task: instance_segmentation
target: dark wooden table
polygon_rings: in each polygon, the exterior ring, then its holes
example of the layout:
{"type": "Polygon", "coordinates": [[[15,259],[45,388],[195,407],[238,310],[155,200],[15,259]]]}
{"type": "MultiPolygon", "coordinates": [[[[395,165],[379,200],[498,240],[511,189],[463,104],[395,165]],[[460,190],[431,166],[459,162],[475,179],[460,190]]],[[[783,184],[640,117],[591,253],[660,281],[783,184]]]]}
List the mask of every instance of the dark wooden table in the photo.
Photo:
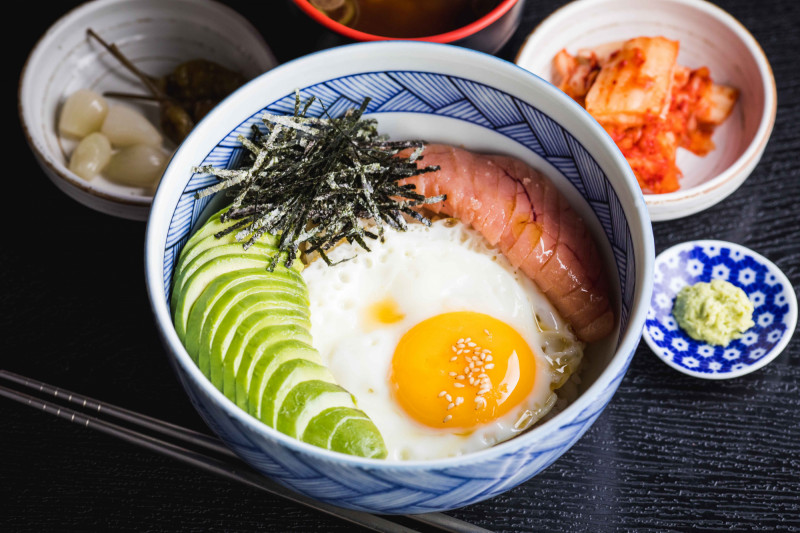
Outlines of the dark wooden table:
{"type": "MultiPolygon", "coordinates": [[[[642,342],[616,396],[595,424],[573,448],[539,476],[492,500],[451,512],[456,517],[499,531],[601,531],[635,528],[683,531],[691,529],[800,530],[800,344],[797,338],[766,368],[739,379],[718,382],[698,380],[679,374],[659,361],[642,342]]],[[[59,192],[39,170],[11,110],[16,83],[6,82],[10,126],[3,174],[6,208],[0,258],[2,347],[1,367],[192,428],[206,430],[176,381],[157,337],[145,293],[143,274],[144,224],[112,218],[87,209],[59,192]]],[[[352,526],[264,493],[198,471],[174,461],[0,399],[0,531],[103,530],[198,530],[349,531],[352,526]]],[[[751,30],[771,61],[778,87],[778,117],[763,159],[745,184],[723,203],[687,219],[654,224],[657,253],[675,243],[698,238],[722,239],[746,245],[774,261],[796,286],[800,280],[800,82],[800,3],[795,0],[716,0],[751,30]]],[[[260,29],[280,61],[290,60],[325,44],[318,28],[293,12],[286,1],[264,0],[260,2],[230,2],[260,29]]],[[[13,20],[6,18],[6,53],[14,82],[38,36],[75,2],[15,3],[13,20]]],[[[534,26],[564,1],[528,0],[523,25],[498,55],[510,60],[534,26]]]]}

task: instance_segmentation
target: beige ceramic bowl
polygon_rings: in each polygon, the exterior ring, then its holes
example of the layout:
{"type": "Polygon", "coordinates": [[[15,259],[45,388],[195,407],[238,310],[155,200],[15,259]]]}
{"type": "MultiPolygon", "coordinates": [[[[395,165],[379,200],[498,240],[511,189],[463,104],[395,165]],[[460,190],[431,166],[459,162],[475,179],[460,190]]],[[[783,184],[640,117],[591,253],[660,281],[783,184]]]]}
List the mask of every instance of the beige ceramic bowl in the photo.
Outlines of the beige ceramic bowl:
{"type": "MultiPolygon", "coordinates": [[[[87,39],[86,30],[91,27],[108,42],[115,42],[137,67],[151,75],[164,75],[178,64],[189,59],[202,58],[217,62],[248,77],[255,77],[276,65],[275,60],[260,34],[240,15],[224,5],[208,0],[97,0],[82,5],[63,16],[42,37],[31,52],[22,74],[19,89],[19,112],[26,138],[42,168],[55,185],[69,196],[95,210],[129,219],[146,220],[152,199],[153,190],[118,185],[99,177],[88,182],[68,170],[68,157],[76,143],[58,136],[57,123],[60,108],[67,97],[78,89],[88,88],[100,93],[107,91],[145,93],[144,89],[123,67],[95,42],[87,39]]],[[[125,102],[143,112],[152,123],[158,124],[158,108],[153,104],[125,102]]],[[[176,148],[165,142],[163,149],[169,155],[176,148]]]]}
{"type": "Polygon", "coordinates": [[[714,81],[740,89],[740,97],[731,116],[716,130],[712,139],[717,148],[704,157],[698,157],[683,149],[679,150],[677,163],[683,174],[679,191],[663,194],[646,194],[645,198],[652,221],[670,220],[694,214],[716,204],[735,191],[751,173],[763,153],[775,121],[777,100],[775,83],[769,63],[761,48],[745,27],[725,11],[703,0],[577,0],[559,9],[543,21],[530,35],[518,54],[516,63],[549,81],[553,78],[552,59],[562,48],[573,53],[579,49],[640,36],[661,36],[680,41],[679,64],[694,68],[708,66],[714,81]]]}

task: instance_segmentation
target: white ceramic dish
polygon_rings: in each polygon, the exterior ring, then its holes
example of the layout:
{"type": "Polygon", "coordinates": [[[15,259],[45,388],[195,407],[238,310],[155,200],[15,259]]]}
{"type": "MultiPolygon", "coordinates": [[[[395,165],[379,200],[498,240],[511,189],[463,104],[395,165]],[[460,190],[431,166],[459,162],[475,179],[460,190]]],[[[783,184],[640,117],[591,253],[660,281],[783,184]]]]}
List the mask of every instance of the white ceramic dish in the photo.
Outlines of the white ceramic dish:
{"type": "Polygon", "coordinates": [[[592,424],[614,393],[638,344],[652,286],[653,245],[651,227],[644,201],[629,166],[601,127],[563,93],[523,69],[494,57],[459,47],[416,42],[388,41],[340,47],[313,54],[280,66],[244,86],[213,110],[178,149],[159,186],[148,222],[145,257],[148,292],[159,332],[181,383],[204,420],[235,451],[258,470],[296,491],[335,505],[382,513],[417,513],[450,509],[492,497],[535,475],[567,450],[592,424]],[[304,99],[315,94],[321,102],[311,109],[317,117],[324,107],[335,117],[371,96],[367,114],[378,120],[380,131],[397,139],[417,138],[465,146],[473,150],[517,156],[547,174],[587,223],[607,261],[619,328],[594,349],[581,376],[583,393],[559,414],[530,431],[488,449],[447,459],[408,461],[367,459],[336,453],[295,440],[263,424],[239,408],[210,382],[188,355],[173,326],[168,302],[175,265],[189,234],[213,205],[195,196],[196,191],[218,181],[211,175],[191,172],[194,165],[236,166],[241,148],[238,134],[248,135],[265,110],[282,115],[293,112],[297,88],[304,99]]]}
{"type": "Polygon", "coordinates": [[[679,218],[699,212],[719,202],[736,190],[752,172],[764,151],[775,121],[777,100],[775,82],[766,56],[752,35],[730,14],[703,0],[578,0],[559,9],[543,21],[530,35],[518,54],[515,63],[548,80],[552,80],[552,59],[562,48],[574,54],[579,49],[641,36],[661,36],[680,41],[679,64],[694,68],[708,66],[714,81],[740,89],[740,97],[731,116],[714,133],[715,150],[704,157],[698,157],[683,149],[679,150],[677,163],[683,174],[679,191],[663,194],[646,194],[645,198],[652,220],[657,221],[679,218]]]}
{"type": "MultiPolygon", "coordinates": [[[[118,185],[99,177],[88,182],[68,170],[68,156],[76,143],[62,138],[57,131],[58,112],[65,99],[76,90],[86,88],[99,92],[112,91],[145,94],[145,90],[115,59],[85,34],[90,27],[108,42],[116,43],[127,57],[143,71],[156,76],[167,74],[178,64],[189,59],[202,58],[212,60],[252,78],[275,66],[276,62],[262,37],[248,21],[226,6],[209,0],[99,0],[84,4],[63,16],[43,35],[30,54],[21,77],[19,91],[19,112],[27,140],[45,173],[58,188],[79,202],[101,212],[130,219],[145,220],[152,202],[153,190],[118,185]]],[[[152,123],[158,124],[158,109],[154,104],[123,103],[142,111],[152,123]]],[[[164,149],[169,155],[176,148],[165,142],[164,149]]]]}
{"type": "Polygon", "coordinates": [[[792,284],[776,265],[764,257],[743,246],[723,241],[703,240],[682,243],[665,250],[656,258],[653,293],[643,335],[644,339],[656,355],[669,366],[687,375],[704,379],[728,379],[742,376],[764,367],[780,354],[791,339],[797,323],[797,299],[792,284]],[[713,280],[727,281],[742,289],[754,305],[753,320],[755,325],[725,347],[711,345],[691,338],[680,329],[672,314],[675,297],[684,286],[713,280]]]}

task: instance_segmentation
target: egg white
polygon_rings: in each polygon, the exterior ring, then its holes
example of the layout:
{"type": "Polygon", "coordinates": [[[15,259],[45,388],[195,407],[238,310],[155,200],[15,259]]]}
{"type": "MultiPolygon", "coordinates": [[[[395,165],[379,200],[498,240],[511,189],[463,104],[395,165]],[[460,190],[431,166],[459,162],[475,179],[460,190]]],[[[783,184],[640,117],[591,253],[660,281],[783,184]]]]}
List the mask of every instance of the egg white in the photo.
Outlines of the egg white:
{"type": "Polygon", "coordinates": [[[430,228],[414,223],[405,233],[388,229],[384,242],[370,241],[371,253],[355,245],[341,244],[329,254],[333,261],[352,258],[329,268],[321,259],[313,262],[302,272],[309,287],[313,339],[325,362],[339,383],[356,397],[359,407],[369,415],[381,431],[388,450],[388,460],[429,459],[459,455],[482,449],[515,436],[545,415],[557,400],[553,389],[566,380],[579,364],[583,347],[532,281],[512,267],[506,258],[477,232],[452,219],[436,221],[430,228]],[[393,353],[400,339],[409,329],[428,318],[453,311],[473,311],[490,315],[514,328],[531,347],[536,359],[536,374],[533,389],[521,405],[505,415],[470,432],[432,428],[416,422],[392,399],[390,377],[393,353]],[[379,324],[370,318],[370,306],[387,298],[394,301],[404,317],[393,324],[379,324]]]}

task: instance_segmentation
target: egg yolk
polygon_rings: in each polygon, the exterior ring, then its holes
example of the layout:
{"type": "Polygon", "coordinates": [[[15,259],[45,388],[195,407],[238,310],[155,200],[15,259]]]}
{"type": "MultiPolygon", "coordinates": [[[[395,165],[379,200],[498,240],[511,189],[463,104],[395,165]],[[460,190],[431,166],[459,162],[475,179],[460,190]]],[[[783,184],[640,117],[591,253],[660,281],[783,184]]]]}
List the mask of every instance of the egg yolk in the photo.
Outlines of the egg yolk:
{"type": "Polygon", "coordinates": [[[474,312],[454,312],[437,315],[412,327],[399,341],[392,359],[391,380],[394,397],[406,412],[417,421],[429,427],[469,429],[499,418],[521,403],[532,390],[535,376],[535,359],[532,350],[518,332],[509,325],[488,315],[474,312]]]}

